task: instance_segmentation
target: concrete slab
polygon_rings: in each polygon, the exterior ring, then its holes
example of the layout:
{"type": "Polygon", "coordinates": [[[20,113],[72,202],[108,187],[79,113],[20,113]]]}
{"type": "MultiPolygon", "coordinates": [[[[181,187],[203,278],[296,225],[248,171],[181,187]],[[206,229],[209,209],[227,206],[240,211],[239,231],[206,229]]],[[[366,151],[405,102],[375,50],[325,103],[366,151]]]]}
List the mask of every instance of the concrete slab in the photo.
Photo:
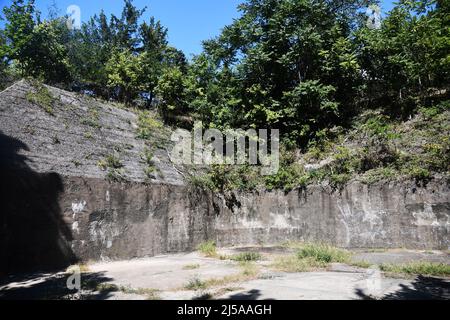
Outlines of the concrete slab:
{"type": "MultiPolygon", "coordinates": [[[[170,300],[209,299],[254,300],[345,300],[368,299],[450,299],[450,279],[443,279],[419,276],[411,279],[397,279],[385,277],[377,269],[364,269],[343,264],[332,264],[326,271],[301,273],[288,273],[276,271],[270,268],[271,259],[275,256],[283,254],[281,248],[256,251],[262,253],[265,260],[256,263],[260,273],[251,280],[241,278],[236,282],[224,282],[217,286],[199,290],[186,290],[185,286],[192,279],[206,280],[218,279],[242,273],[242,269],[237,262],[204,257],[197,253],[178,254],[124,261],[95,263],[87,266],[88,270],[81,275],[82,290],[81,295],[67,289],[66,282],[69,275],[63,272],[51,274],[39,274],[13,277],[4,279],[0,285],[0,299],[81,299],[120,300],[165,299],[170,300]]],[[[374,263],[403,262],[431,257],[436,258],[438,262],[446,262],[448,257],[446,253],[427,254],[423,252],[415,252],[401,250],[385,252],[358,252],[355,258],[374,263]]],[[[230,248],[220,252],[230,254],[250,251],[249,248],[242,249],[230,248]]],[[[285,254],[293,253],[288,250],[285,254]]]]}

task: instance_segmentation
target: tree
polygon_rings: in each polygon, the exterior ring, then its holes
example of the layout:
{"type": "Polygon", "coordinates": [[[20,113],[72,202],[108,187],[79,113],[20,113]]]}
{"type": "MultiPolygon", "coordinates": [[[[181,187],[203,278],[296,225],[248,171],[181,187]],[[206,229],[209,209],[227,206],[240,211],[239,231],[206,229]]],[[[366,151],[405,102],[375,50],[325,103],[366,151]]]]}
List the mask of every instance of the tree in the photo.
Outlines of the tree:
{"type": "Polygon", "coordinates": [[[6,42],[6,46],[4,46],[4,51],[8,60],[17,60],[23,75],[26,73],[27,61],[33,58],[33,52],[30,43],[33,38],[33,31],[35,26],[39,21],[39,16],[35,9],[34,0],[26,2],[23,0],[14,0],[10,7],[4,7],[3,12],[7,22],[5,23],[4,35],[6,42]]]}
{"type": "MultiPolygon", "coordinates": [[[[243,15],[233,23],[225,28],[219,37],[204,43],[205,52],[217,64],[216,81],[220,82],[219,87],[230,88],[229,82],[233,83],[232,103],[221,103],[223,109],[217,115],[233,114],[234,125],[252,127],[277,127],[288,133],[291,139],[302,144],[314,137],[315,132],[329,126],[343,124],[355,112],[347,105],[353,105],[358,95],[361,84],[361,70],[357,60],[356,47],[352,42],[352,33],[361,22],[360,8],[364,5],[369,5],[372,1],[347,0],[339,1],[327,1],[305,0],[300,1],[282,0],[248,0],[239,7],[243,15]]],[[[224,122],[216,117],[213,121],[224,122]]]]}
{"type": "Polygon", "coordinates": [[[138,23],[140,18],[143,14],[147,8],[137,9],[133,4],[133,0],[124,0],[124,5],[120,19],[114,15],[111,16],[111,26],[113,39],[113,43],[115,48],[130,50],[131,52],[135,52],[142,40],[139,37],[139,27],[138,23]]]}
{"type": "Polygon", "coordinates": [[[76,30],[71,32],[66,43],[71,68],[71,72],[75,82],[74,85],[79,89],[90,91],[97,95],[109,100],[111,95],[108,89],[108,75],[105,67],[112,54],[113,48],[113,31],[103,11],[98,16],[96,15],[87,22],[83,24],[81,30],[76,30]]]}
{"type": "Polygon", "coordinates": [[[20,69],[22,76],[31,76],[42,79],[48,83],[67,83],[69,79],[69,75],[67,63],[67,54],[57,27],[58,20],[40,22],[39,14],[35,9],[34,1],[15,0],[10,7],[5,7],[3,11],[7,21],[4,32],[6,44],[2,47],[8,61],[13,61],[20,69]]]}
{"type": "Polygon", "coordinates": [[[365,78],[368,89],[368,96],[375,105],[383,107],[387,112],[396,115],[409,116],[419,104],[431,104],[438,96],[429,93],[445,90],[449,82],[449,69],[450,33],[448,27],[449,18],[443,2],[414,0],[416,1],[401,1],[389,14],[384,20],[379,30],[375,29],[362,28],[357,34],[358,45],[361,49],[359,59],[361,65],[365,72],[365,78]]]}
{"type": "Polygon", "coordinates": [[[160,105],[160,112],[166,121],[171,121],[177,115],[182,114],[187,111],[186,94],[185,87],[186,89],[185,77],[182,71],[177,67],[169,67],[164,69],[157,86],[156,91],[161,100],[160,105]]]}

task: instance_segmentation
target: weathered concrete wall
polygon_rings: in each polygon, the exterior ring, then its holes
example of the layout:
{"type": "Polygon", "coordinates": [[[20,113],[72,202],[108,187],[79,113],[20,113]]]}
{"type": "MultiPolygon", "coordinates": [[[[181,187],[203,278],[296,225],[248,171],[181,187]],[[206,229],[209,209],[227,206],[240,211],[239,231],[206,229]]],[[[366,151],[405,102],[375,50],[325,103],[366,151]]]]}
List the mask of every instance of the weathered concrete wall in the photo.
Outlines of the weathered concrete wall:
{"type": "Polygon", "coordinates": [[[356,182],[351,183],[342,190],[334,192],[317,186],[302,190],[293,191],[287,194],[283,192],[274,192],[259,194],[235,194],[232,208],[227,207],[225,198],[221,197],[216,207],[220,208],[215,224],[218,243],[225,245],[257,243],[277,243],[287,240],[324,241],[343,247],[382,248],[395,248],[448,249],[450,245],[450,193],[448,181],[442,178],[432,181],[422,188],[411,181],[381,183],[369,186],[356,182]]]}
{"type": "Polygon", "coordinates": [[[381,184],[369,187],[358,183],[352,183],[340,192],[330,192],[318,187],[311,187],[307,191],[297,190],[286,194],[282,192],[235,194],[224,197],[188,187],[165,185],[145,185],[141,183],[110,183],[100,179],[70,177],[63,179],[63,193],[59,200],[64,221],[71,231],[72,236],[69,244],[75,256],[85,260],[124,259],[155,255],[170,252],[192,251],[200,242],[213,239],[221,246],[263,244],[278,244],[288,240],[321,241],[344,247],[446,249],[450,247],[450,204],[448,182],[435,180],[424,187],[418,187],[412,182],[381,184]]]}
{"type": "Polygon", "coordinates": [[[139,183],[109,183],[101,179],[79,178],[66,178],[64,182],[66,192],[60,201],[65,222],[70,226],[73,235],[72,248],[76,255],[86,260],[113,259],[124,259],[155,255],[170,252],[178,252],[192,250],[209,236],[213,228],[213,221],[209,207],[208,196],[199,192],[193,192],[188,187],[165,185],[146,185],[139,183]]]}
{"type": "Polygon", "coordinates": [[[438,178],[421,187],[410,181],[376,184],[369,187],[357,182],[351,183],[340,192],[333,192],[318,186],[288,193],[276,192],[217,195],[189,187],[184,183],[182,173],[170,162],[165,149],[156,149],[156,165],[160,174],[149,181],[144,178],[145,165],[141,160],[141,154],[149,144],[136,138],[136,114],[119,109],[60,90],[49,88],[57,99],[53,116],[28,101],[25,94],[31,90],[26,82],[19,83],[0,93],[0,273],[6,273],[65,266],[77,260],[124,259],[191,250],[204,240],[214,240],[220,245],[276,244],[288,240],[325,241],[344,247],[395,247],[437,249],[448,249],[450,245],[450,197],[449,182],[444,178],[438,178]],[[110,182],[96,163],[117,148],[124,167],[127,182],[110,182]],[[91,127],[81,120],[92,115],[92,108],[96,111],[97,126],[91,127]]]}

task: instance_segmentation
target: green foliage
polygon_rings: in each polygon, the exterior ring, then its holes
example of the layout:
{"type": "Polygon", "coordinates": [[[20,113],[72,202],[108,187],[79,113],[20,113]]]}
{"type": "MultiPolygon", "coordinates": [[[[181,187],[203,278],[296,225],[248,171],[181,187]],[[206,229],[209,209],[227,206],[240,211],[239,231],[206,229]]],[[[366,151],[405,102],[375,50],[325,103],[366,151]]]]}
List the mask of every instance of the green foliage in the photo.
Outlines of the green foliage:
{"type": "Polygon", "coordinates": [[[123,167],[123,165],[118,157],[113,154],[107,155],[104,159],[99,161],[97,165],[103,170],[105,170],[108,168],[115,169],[119,169],[123,167]]]}
{"type": "Polygon", "coordinates": [[[351,255],[348,251],[324,244],[314,244],[295,244],[294,247],[298,248],[296,254],[291,256],[278,258],[271,266],[277,270],[287,272],[307,272],[328,267],[330,263],[350,263],[350,259],[351,255]]]}
{"type": "Polygon", "coordinates": [[[157,167],[156,167],[153,159],[154,157],[154,152],[151,150],[146,148],[141,156],[141,157],[143,161],[146,166],[144,170],[144,173],[147,178],[153,178],[155,175],[156,170],[157,172],[157,167]]]}
{"type": "Polygon", "coordinates": [[[356,40],[363,49],[360,56],[361,65],[367,73],[367,87],[378,102],[383,104],[385,109],[393,114],[408,114],[421,103],[426,103],[435,98],[428,93],[430,89],[440,88],[449,81],[449,63],[448,54],[450,33],[447,27],[448,23],[448,5],[440,1],[418,1],[402,1],[393,9],[383,21],[380,30],[373,30],[366,28],[362,28],[358,31],[356,40]],[[420,15],[416,14],[418,7],[422,7],[420,15]]]}
{"type": "Polygon", "coordinates": [[[277,258],[271,266],[273,268],[278,271],[295,273],[302,272],[309,272],[322,269],[326,267],[326,264],[318,261],[312,258],[304,258],[300,259],[295,255],[290,256],[277,258]]]}
{"type": "Polygon", "coordinates": [[[90,107],[88,111],[88,115],[82,118],[81,121],[82,124],[85,125],[95,128],[99,129],[101,126],[99,122],[99,113],[97,109],[93,107],[90,107]]]}
{"type": "MultiPolygon", "coordinates": [[[[9,7],[4,7],[5,27],[0,32],[0,77],[13,79],[18,75],[32,77],[114,101],[124,102],[127,107],[149,108],[156,105],[165,123],[191,128],[195,119],[203,120],[205,127],[222,129],[237,128],[280,128],[283,149],[280,170],[276,175],[261,178],[257,168],[249,166],[216,166],[201,176],[191,178],[193,184],[216,191],[251,190],[259,188],[291,190],[315,182],[327,181],[335,189],[356,177],[367,183],[404,176],[426,182],[435,172],[449,172],[450,155],[448,115],[448,90],[450,63],[449,5],[445,1],[425,0],[400,1],[384,18],[379,29],[368,28],[360,11],[376,1],[370,0],[319,1],[313,0],[244,0],[239,7],[241,16],[225,28],[218,37],[204,42],[204,51],[188,63],[182,52],[168,45],[166,28],[154,18],[141,22],[145,9],[135,7],[132,0],[125,0],[121,15],[108,18],[103,11],[83,24],[81,30],[67,30],[64,17],[42,22],[33,1],[14,0],[9,7]],[[403,126],[403,120],[416,117],[410,128],[403,126]],[[301,148],[305,156],[294,155],[297,148],[301,148]],[[305,163],[313,165],[306,171],[302,167],[305,163]]],[[[164,146],[169,138],[163,124],[151,112],[141,112],[138,117],[137,136],[153,146],[164,146]]],[[[26,97],[51,114],[53,101],[41,87],[26,97]]],[[[98,115],[94,108],[81,122],[99,129],[98,115]]],[[[152,175],[155,168],[149,163],[145,175],[152,175]]]]}
{"type": "Polygon", "coordinates": [[[323,263],[331,263],[335,262],[342,263],[348,262],[350,258],[350,253],[345,250],[336,248],[329,245],[323,244],[306,244],[297,252],[297,256],[299,259],[308,258],[312,258],[317,261],[323,263]]]}
{"type": "Polygon", "coordinates": [[[298,187],[302,187],[306,186],[310,178],[310,177],[299,164],[293,163],[294,164],[284,165],[286,164],[281,165],[279,171],[274,175],[269,176],[265,177],[265,185],[267,189],[271,190],[275,189],[279,189],[289,191],[298,187]]]}
{"type": "Polygon", "coordinates": [[[216,257],[217,255],[216,249],[216,245],[214,241],[206,241],[208,242],[204,242],[199,245],[198,244],[197,250],[207,257],[216,257]]]}
{"type": "Polygon", "coordinates": [[[260,254],[256,252],[244,252],[239,254],[238,254],[231,257],[231,260],[236,261],[242,262],[257,261],[262,259],[261,254],[260,254]]]}
{"type": "Polygon", "coordinates": [[[8,60],[14,62],[20,70],[22,76],[30,76],[42,79],[47,83],[64,83],[68,81],[69,77],[69,68],[67,62],[67,52],[57,25],[61,22],[57,20],[41,22],[39,15],[35,8],[34,1],[14,0],[10,7],[4,7],[3,11],[6,21],[5,28],[3,33],[6,41],[1,50],[8,60]]]}
{"type": "Polygon", "coordinates": [[[170,121],[175,115],[180,114],[186,111],[185,82],[185,76],[179,67],[169,67],[164,70],[160,78],[157,86],[156,91],[162,101],[160,107],[160,111],[162,115],[166,121],[170,121]]]}
{"type": "Polygon", "coordinates": [[[203,290],[207,288],[208,288],[208,283],[196,277],[195,277],[191,279],[190,279],[188,283],[184,286],[184,289],[189,290],[203,290]]]}
{"type": "Polygon", "coordinates": [[[106,72],[108,76],[108,85],[115,94],[118,101],[123,101],[126,105],[130,105],[134,100],[138,98],[140,94],[144,92],[153,95],[157,80],[154,66],[152,66],[152,62],[147,52],[135,56],[130,50],[114,51],[106,66],[106,72]]]}
{"type": "Polygon", "coordinates": [[[446,264],[442,263],[435,263],[419,261],[420,262],[414,262],[403,264],[382,264],[380,267],[381,270],[385,272],[405,274],[416,275],[441,276],[450,276],[450,266],[446,264]]]}
{"type": "Polygon", "coordinates": [[[166,147],[169,142],[170,135],[170,131],[163,123],[154,112],[146,111],[140,111],[138,114],[136,136],[139,139],[143,139],[150,145],[152,149],[159,147],[161,148],[166,147]]]}

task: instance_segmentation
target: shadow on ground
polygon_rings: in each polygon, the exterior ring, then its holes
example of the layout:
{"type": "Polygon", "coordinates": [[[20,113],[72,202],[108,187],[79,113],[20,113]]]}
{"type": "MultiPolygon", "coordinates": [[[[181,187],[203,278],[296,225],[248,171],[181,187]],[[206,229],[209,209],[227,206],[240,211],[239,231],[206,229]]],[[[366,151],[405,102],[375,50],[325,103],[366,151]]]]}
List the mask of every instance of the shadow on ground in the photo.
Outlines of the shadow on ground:
{"type": "Polygon", "coordinates": [[[28,276],[17,276],[8,278],[9,285],[0,290],[0,300],[55,300],[74,299],[97,300],[104,300],[111,297],[112,293],[118,290],[118,287],[107,285],[103,286],[101,285],[111,281],[112,279],[104,276],[104,273],[99,272],[97,273],[83,273],[81,276],[81,286],[82,292],[80,293],[76,290],[70,290],[67,286],[67,281],[71,274],[59,274],[50,276],[45,274],[28,276]],[[20,285],[14,285],[14,283],[20,283],[20,285]],[[102,288],[99,292],[96,289],[102,288]]]}
{"type": "Polygon", "coordinates": [[[230,297],[228,300],[241,300],[245,301],[254,300],[258,300],[261,295],[262,295],[260,291],[261,290],[253,289],[247,292],[243,292],[232,295],[230,297]]]}
{"type": "MultiPolygon", "coordinates": [[[[412,283],[410,286],[400,285],[400,289],[395,292],[386,295],[381,298],[381,300],[450,300],[450,281],[442,279],[422,276],[418,276],[412,283]]],[[[365,294],[361,289],[357,289],[356,293],[361,299],[370,300],[374,297],[365,294]]]]}

